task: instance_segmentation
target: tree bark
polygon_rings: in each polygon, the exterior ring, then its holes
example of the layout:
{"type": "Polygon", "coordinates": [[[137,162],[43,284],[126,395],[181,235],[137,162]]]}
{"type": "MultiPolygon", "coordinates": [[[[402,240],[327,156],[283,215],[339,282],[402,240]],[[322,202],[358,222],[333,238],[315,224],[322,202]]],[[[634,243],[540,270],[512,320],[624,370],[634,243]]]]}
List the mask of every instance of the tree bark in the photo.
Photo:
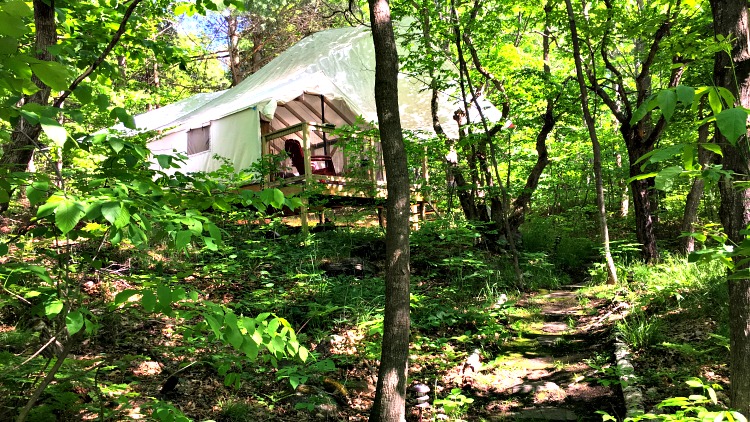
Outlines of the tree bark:
{"type": "MultiPolygon", "coordinates": [[[[745,0],[710,0],[714,24],[715,35],[720,35],[732,42],[731,56],[722,51],[716,53],[714,68],[714,84],[726,88],[735,94],[739,106],[750,107],[750,25],[749,18],[750,8],[745,0]]],[[[730,391],[731,407],[750,417],[750,279],[746,278],[729,279],[730,363],[730,391]]],[[[733,172],[734,176],[722,177],[719,183],[721,197],[720,218],[725,231],[732,243],[739,244],[747,238],[743,232],[750,223],[750,190],[745,186],[737,185],[736,182],[747,182],[750,171],[750,154],[747,134],[741,137],[737,143],[733,145],[716,130],[715,136],[723,151],[722,163],[723,168],[733,172]]],[[[741,257],[737,256],[735,271],[747,268],[747,264],[740,264],[741,257]]]]}
{"type": "MultiPolygon", "coordinates": [[[[693,233],[693,226],[697,220],[698,209],[704,190],[704,180],[700,177],[696,177],[693,181],[690,192],[687,195],[685,208],[681,225],[681,233],[693,233]]],[[[698,163],[703,170],[714,161],[716,156],[710,151],[700,146],[707,142],[709,134],[709,124],[704,124],[699,129],[698,144],[699,148],[698,155],[698,163]]],[[[691,236],[685,236],[681,245],[682,251],[687,254],[693,253],[695,246],[695,239],[691,236]]]]}
{"type": "Polygon", "coordinates": [[[236,14],[232,13],[225,17],[227,26],[228,58],[231,76],[232,76],[232,87],[237,85],[243,80],[240,68],[239,38],[238,25],[238,18],[236,14]]]}
{"type": "MultiPolygon", "coordinates": [[[[3,154],[0,158],[0,169],[6,169],[10,172],[21,172],[25,171],[32,157],[41,129],[38,124],[31,124],[21,118],[16,125],[11,136],[11,141],[3,146],[3,154]]],[[[46,2],[42,0],[33,0],[34,9],[35,41],[34,47],[37,60],[52,61],[53,57],[48,48],[55,45],[57,41],[54,0],[46,2]]],[[[25,96],[23,100],[24,104],[33,103],[43,105],[47,105],[51,91],[49,87],[42,83],[36,76],[32,76],[32,80],[40,90],[29,96],[25,96]]]]}
{"type": "Polygon", "coordinates": [[[388,0],[369,0],[370,13],[376,61],[375,94],[378,122],[388,181],[386,248],[387,258],[384,327],[380,366],[375,398],[369,420],[383,422],[399,422],[405,420],[405,406],[410,326],[409,308],[410,304],[409,278],[410,274],[409,233],[410,196],[407,161],[400,120],[398,97],[398,59],[388,0]]]}
{"type": "Polygon", "coordinates": [[[571,0],[565,0],[571,34],[576,74],[581,95],[581,104],[585,122],[591,139],[594,158],[594,167],[597,203],[599,214],[600,229],[604,250],[606,264],[608,272],[608,280],[609,284],[617,284],[617,274],[610,250],[606,208],[603,185],[601,154],[601,150],[595,127],[595,123],[591,115],[588,104],[588,89],[585,84],[584,73],[582,63],[574,13],[572,7],[571,0]]]}

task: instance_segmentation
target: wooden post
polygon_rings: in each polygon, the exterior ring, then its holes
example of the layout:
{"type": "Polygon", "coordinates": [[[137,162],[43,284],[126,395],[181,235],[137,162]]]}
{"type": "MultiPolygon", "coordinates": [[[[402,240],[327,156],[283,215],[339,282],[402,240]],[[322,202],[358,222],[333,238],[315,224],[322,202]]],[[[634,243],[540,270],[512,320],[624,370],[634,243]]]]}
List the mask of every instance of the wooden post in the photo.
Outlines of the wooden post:
{"type": "MultiPolygon", "coordinates": [[[[306,189],[310,186],[312,179],[312,172],[310,148],[311,128],[309,124],[304,123],[302,127],[302,141],[305,175],[305,182],[303,192],[304,196],[306,189]]],[[[302,197],[302,205],[300,211],[300,219],[302,227],[302,233],[306,236],[309,232],[308,222],[307,218],[308,204],[307,198],[302,197]]]]}
{"type": "MultiPolygon", "coordinates": [[[[270,141],[268,140],[266,135],[270,132],[270,122],[261,121],[261,161],[267,159],[270,154],[270,141]]],[[[264,179],[266,183],[270,183],[272,180],[271,175],[273,171],[269,171],[268,174],[264,175],[264,179]]]]}
{"type": "Polygon", "coordinates": [[[305,123],[302,128],[302,143],[304,160],[305,178],[305,187],[308,187],[312,177],[311,155],[310,151],[311,127],[309,124],[305,123]]]}
{"type": "Polygon", "coordinates": [[[302,204],[300,207],[300,216],[301,230],[303,235],[306,236],[309,234],[309,228],[307,216],[308,210],[308,203],[307,199],[303,197],[301,200],[302,204]]]}

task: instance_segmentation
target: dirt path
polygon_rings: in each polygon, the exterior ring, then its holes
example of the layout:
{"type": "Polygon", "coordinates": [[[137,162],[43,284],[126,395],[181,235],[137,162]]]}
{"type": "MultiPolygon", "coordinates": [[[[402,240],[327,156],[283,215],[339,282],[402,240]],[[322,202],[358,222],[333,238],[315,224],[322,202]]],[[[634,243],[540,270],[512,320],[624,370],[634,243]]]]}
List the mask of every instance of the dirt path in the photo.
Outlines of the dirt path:
{"type": "Polygon", "coordinates": [[[575,285],[569,289],[538,293],[522,297],[511,314],[511,324],[514,336],[506,341],[495,354],[496,358],[465,374],[464,385],[470,389],[475,400],[467,420],[550,420],[554,421],[601,420],[601,416],[594,411],[602,410],[620,419],[624,414],[621,396],[613,369],[607,369],[612,360],[613,352],[606,329],[600,322],[606,315],[605,300],[579,299],[575,285]]]}

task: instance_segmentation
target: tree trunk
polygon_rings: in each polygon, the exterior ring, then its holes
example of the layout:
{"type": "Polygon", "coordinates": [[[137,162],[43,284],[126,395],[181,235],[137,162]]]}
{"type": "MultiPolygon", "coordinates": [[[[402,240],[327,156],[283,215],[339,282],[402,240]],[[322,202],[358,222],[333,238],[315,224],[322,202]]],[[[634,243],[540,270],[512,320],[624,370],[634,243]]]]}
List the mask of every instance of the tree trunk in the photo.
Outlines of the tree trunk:
{"type": "Polygon", "coordinates": [[[228,53],[229,66],[232,79],[232,86],[235,86],[243,80],[240,65],[239,38],[238,25],[238,18],[236,14],[232,13],[226,16],[227,29],[228,53]]]}
{"type": "MultiPolygon", "coordinates": [[[[657,261],[659,257],[656,241],[653,213],[650,194],[654,186],[654,178],[634,180],[629,184],[633,195],[633,208],[636,226],[636,237],[641,246],[641,255],[647,263],[657,261]]],[[[622,124],[621,131],[626,142],[630,163],[629,174],[631,178],[643,174],[640,168],[642,163],[636,163],[640,158],[653,149],[653,145],[646,143],[644,139],[636,134],[636,129],[622,124]]]]}
{"type": "MultiPolygon", "coordinates": [[[[549,158],[546,140],[556,124],[557,118],[554,112],[554,108],[556,100],[550,97],[547,100],[545,112],[542,118],[543,124],[536,138],[537,161],[528,176],[523,190],[519,196],[513,201],[512,208],[510,212],[509,223],[514,233],[518,231],[519,227],[523,223],[530,204],[532,196],[538,185],[540,178],[549,162],[549,158]]],[[[543,71],[548,78],[551,74],[549,53],[550,49],[551,28],[552,24],[551,19],[551,13],[553,9],[552,1],[548,1],[544,8],[545,14],[545,27],[542,35],[543,53],[543,71]]]]}
{"type": "MultiPolygon", "coordinates": [[[[696,177],[693,181],[690,191],[687,196],[681,227],[681,233],[692,233],[694,229],[693,225],[697,220],[698,209],[704,190],[704,180],[700,177],[696,177]]],[[[709,130],[709,124],[704,124],[699,129],[698,143],[699,147],[698,156],[698,162],[701,168],[704,169],[715,160],[715,156],[712,152],[700,146],[708,140],[709,130]]],[[[691,236],[684,236],[681,248],[684,253],[689,254],[694,251],[695,243],[695,239],[691,236]]]]}
{"type": "Polygon", "coordinates": [[[601,150],[595,127],[595,123],[590,112],[588,102],[588,90],[584,78],[584,73],[581,59],[579,42],[577,32],[574,13],[572,7],[571,0],[565,0],[568,15],[571,34],[576,73],[581,95],[581,104],[585,122],[591,139],[594,158],[594,167],[596,191],[596,196],[599,214],[600,228],[608,274],[608,282],[611,284],[617,284],[617,274],[610,250],[606,210],[603,184],[601,154],[601,150]]]}
{"type": "MultiPolygon", "coordinates": [[[[16,125],[11,136],[11,141],[3,146],[4,153],[0,158],[0,169],[6,169],[11,172],[22,172],[26,170],[35,149],[41,129],[39,125],[32,125],[21,118],[16,125]]],[[[53,57],[47,49],[56,44],[57,38],[54,1],[34,0],[34,22],[36,30],[35,37],[35,44],[36,58],[45,61],[52,61],[53,57]]],[[[23,100],[25,104],[33,103],[47,106],[51,90],[34,75],[31,80],[39,87],[39,91],[30,96],[25,96],[23,100]]]]}
{"type": "Polygon", "coordinates": [[[398,422],[405,420],[405,405],[410,327],[409,255],[409,236],[410,192],[406,154],[400,120],[398,97],[398,60],[388,0],[369,0],[370,14],[376,59],[375,96],[381,141],[388,178],[386,249],[387,258],[384,327],[381,357],[376,393],[369,421],[398,422]]]}
{"type": "MultiPolygon", "coordinates": [[[[739,105],[746,108],[750,106],[750,29],[748,19],[750,8],[745,0],[710,0],[714,23],[714,30],[716,35],[732,41],[733,45],[731,56],[722,51],[716,53],[714,69],[714,82],[716,86],[723,87],[734,93],[739,105]]],[[[730,389],[731,407],[743,413],[746,417],[750,417],[750,278],[729,280],[730,334],[730,389]]],[[[731,144],[716,130],[715,136],[723,151],[722,164],[724,169],[735,173],[730,177],[722,177],[719,183],[721,198],[720,216],[725,232],[732,243],[739,244],[747,237],[742,231],[746,229],[750,223],[750,188],[736,185],[736,182],[747,182],[750,168],[750,158],[747,134],[741,137],[736,145],[731,144]]],[[[747,264],[740,265],[741,257],[735,257],[736,266],[735,271],[747,268],[747,264]]]]}

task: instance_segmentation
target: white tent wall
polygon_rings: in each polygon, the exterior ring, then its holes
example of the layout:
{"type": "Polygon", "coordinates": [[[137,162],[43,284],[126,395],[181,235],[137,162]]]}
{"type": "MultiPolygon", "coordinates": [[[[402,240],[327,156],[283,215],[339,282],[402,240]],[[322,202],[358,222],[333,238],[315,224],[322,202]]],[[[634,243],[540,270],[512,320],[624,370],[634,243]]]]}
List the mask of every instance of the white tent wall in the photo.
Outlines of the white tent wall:
{"type": "MultiPolygon", "coordinates": [[[[214,158],[215,155],[227,158],[236,170],[244,169],[260,159],[261,155],[260,132],[260,121],[257,109],[252,108],[215,121],[185,130],[178,130],[167,134],[153,141],[149,142],[148,147],[153,154],[184,155],[188,158],[181,164],[179,169],[165,169],[167,173],[171,174],[177,171],[184,173],[199,172],[210,172],[218,169],[224,163],[214,158]],[[188,155],[188,134],[190,130],[200,128],[205,126],[209,128],[209,146],[208,150],[188,155]]],[[[154,167],[159,166],[155,162],[154,167]]]]}
{"type": "Polygon", "coordinates": [[[206,162],[200,171],[210,172],[218,169],[222,163],[212,158],[215,154],[227,158],[237,172],[246,168],[261,158],[260,125],[260,118],[257,109],[251,108],[212,122],[210,127],[211,147],[211,159],[206,162]]]}

